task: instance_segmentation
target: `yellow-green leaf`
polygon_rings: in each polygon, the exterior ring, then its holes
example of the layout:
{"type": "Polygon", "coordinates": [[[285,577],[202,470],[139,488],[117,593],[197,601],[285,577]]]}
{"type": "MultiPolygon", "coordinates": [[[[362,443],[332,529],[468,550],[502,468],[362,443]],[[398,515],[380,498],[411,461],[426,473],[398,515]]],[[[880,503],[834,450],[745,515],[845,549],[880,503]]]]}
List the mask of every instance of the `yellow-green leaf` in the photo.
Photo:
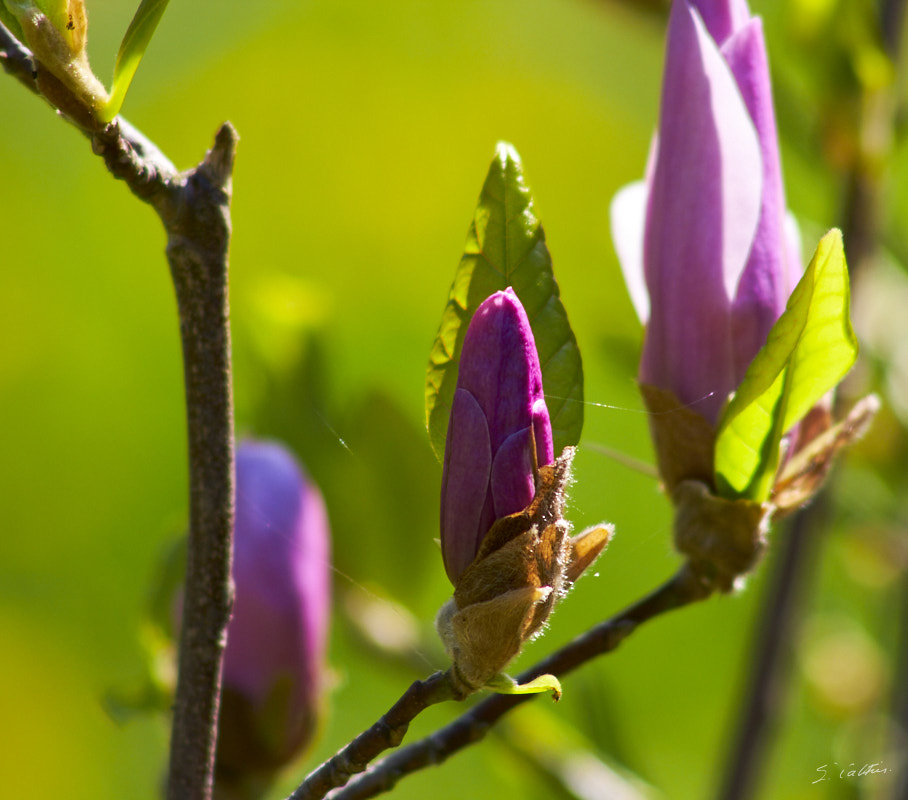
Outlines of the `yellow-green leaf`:
{"type": "Polygon", "coordinates": [[[789,300],[785,311],[770,331],[767,342],[751,363],[742,382],[720,420],[715,452],[716,485],[721,495],[730,498],[745,497],[760,503],[768,498],[779,461],[781,436],[801,419],[814,404],[843,378],[856,360],[858,346],[849,318],[849,285],[841,232],[833,228],[820,242],[808,267],[789,300]]]}
{"type": "Polygon", "coordinates": [[[113,119],[119,112],[136,71],[160,20],[168,4],[168,0],[142,0],[140,5],[125,34],[120,46],[115,65],[110,98],[100,115],[105,122],[113,119]]]}
{"type": "Polygon", "coordinates": [[[549,674],[544,674],[524,684],[519,684],[511,677],[503,673],[499,673],[486,683],[486,688],[500,694],[533,694],[551,691],[554,701],[560,700],[562,693],[562,688],[560,682],[556,676],[549,674]]]}
{"type": "Polygon", "coordinates": [[[22,3],[12,3],[9,1],[0,0],[0,21],[18,41],[24,43],[25,40],[22,29],[14,12],[14,8],[22,8],[22,3]]]}

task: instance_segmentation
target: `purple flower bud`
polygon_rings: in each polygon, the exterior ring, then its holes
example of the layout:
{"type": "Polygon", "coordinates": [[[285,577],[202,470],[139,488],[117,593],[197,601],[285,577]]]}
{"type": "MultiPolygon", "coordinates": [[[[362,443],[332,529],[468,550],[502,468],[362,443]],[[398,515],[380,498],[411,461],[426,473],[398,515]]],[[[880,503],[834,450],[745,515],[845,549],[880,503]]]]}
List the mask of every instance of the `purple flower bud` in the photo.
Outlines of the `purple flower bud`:
{"type": "Polygon", "coordinates": [[[635,308],[647,326],[639,377],[642,383],[669,390],[713,424],[728,394],[734,390],[782,310],[801,273],[797,228],[786,214],[765,45],[760,18],[751,16],[745,0],[674,0],[669,24],[659,134],[653,146],[645,182],[627,187],[615,198],[612,209],[613,237],[635,308]]]}
{"type": "Polygon", "coordinates": [[[472,562],[486,533],[497,519],[524,509],[535,495],[535,467],[553,463],[554,455],[551,425],[544,397],[541,371],[533,334],[525,310],[510,287],[487,298],[475,312],[465,336],[447,434],[441,495],[441,544],[446,571],[453,584],[472,562]]]}
{"type": "Polygon", "coordinates": [[[223,667],[223,696],[217,758],[219,775],[229,779],[255,772],[268,773],[290,760],[309,742],[315,730],[323,677],[330,602],[329,527],[323,500],[317,488],[308,480],[291,454],[277,443],[246,441],[239,445],[236,458],[236,512],[233,570],[235,597],[223,667]]]}

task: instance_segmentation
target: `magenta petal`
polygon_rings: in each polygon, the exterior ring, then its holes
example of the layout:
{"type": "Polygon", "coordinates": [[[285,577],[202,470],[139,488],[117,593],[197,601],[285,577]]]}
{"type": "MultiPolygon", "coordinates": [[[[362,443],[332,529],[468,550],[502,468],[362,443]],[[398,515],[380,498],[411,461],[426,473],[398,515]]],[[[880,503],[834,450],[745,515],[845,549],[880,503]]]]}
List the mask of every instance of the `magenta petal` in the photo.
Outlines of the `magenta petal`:
{"type": "Polygon", "coordinates": [[[473,395],[465,389],[457,388],[455,393],[448,427],[441,495],[441,539],[443,559],[448,576],[453,583],[474,559],[482,536],[488,528],[481,529],[482,514],[488,490],[492,461],[492,454],[486,417],[473,395]]]}
{"type": "MultiPolygon", "coordinates": [[[[320,692],[330,606],[329,528],[324,503],[319,492],[306,478],[293,457],[277,443],[245,441],[236,449],[236,482],[237,492],[233,568],[235,599],[225,655],[223,673],[224,686],[243,694],[252,704],[263,703],[274,688],[277,680],[292,677],[287,723],[301,737],[303,723],[311,724],[320,692]]],[[[293,743],[279,741],[282,749],[293,743]]]]}
{"type": "Polygon", "coordinates": [[[523,510],[532,501],[535,491],[532,457],[531,427],[527,427],[509,436],[496,453],[493,460],[490,484],[496,519],[523,510]]]}
{"type": "Polygon", "coordinates": [[[534,440],[537,466],[548,465],[554,461],[554,447],[553,436],[549,413],[544,399],[540,397],[532,405],[532,422],[534,434],[534,440]]]}
{"type": "Polygon", "coordinates": [[[713,422],[727,394],[735,387],[730,336],[730,302],[745,265],[760,214],[762,173],[759,145],[755,131],[731,73],[699,17],[685,0],[673,3],[669,28],[661,108],[659,146],[649,194],[644,242],[645,276],[652,304],[640,372],[641,381],[667,388],[713,422]]]}
{"type": "Polygon", "coordinates": [[[721,44],[740,28],[747,23],[751,16],[746,0],[690,0],[692,6],[697,9],[710,35],[717,43],[721,44]]]}
{"type": "Polygon", "coordinates": [[[503,440],[513,432],[531,423],[533,402],[543,397],[542,378],[532,330],[524,309],[510,287],[504,291],[493,294],[482,303],[473,316],[464,341],[457,386],[471,392],[485,413],[489,423],[489,436],[493,453],[503,440]]]}
{"type": "Polygon", "coordinates": [[[761,148],[763,171],[763,190],[761,216],[747,264],[737,287],[733,307],[733,329],[735,372],[736,382],[740,381],[749,363],[765,341],[771,327],[784,309],[789,292],[784,235],[785,201],[782,183],[769,73],[761,20],[753,18],[726,42],[722,50],[736,79],[757,130],[761,148]]]}
{"type": "Polygon", "coordinates": [[[551,424],[544,399],[541,370],[530,323],[519,299],[510,287],[487,298],[475,312],[466,333],[460,359],[458,378],[447,435],[441,502],[441,536],[444,561],[449,578],[455,583],[474,558],[484,537],[497,518],[523,509],[532,500],[534,483],[533,450],[534,440],[538,466],[554,461],[551,424]]]}

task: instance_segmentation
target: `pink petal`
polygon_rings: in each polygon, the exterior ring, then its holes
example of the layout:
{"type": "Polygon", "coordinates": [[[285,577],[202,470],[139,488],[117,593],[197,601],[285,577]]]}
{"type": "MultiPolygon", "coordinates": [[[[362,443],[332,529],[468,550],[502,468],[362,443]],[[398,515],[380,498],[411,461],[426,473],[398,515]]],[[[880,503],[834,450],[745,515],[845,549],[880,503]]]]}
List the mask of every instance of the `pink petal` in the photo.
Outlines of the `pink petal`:
{"type": "Polygon", "coordinates": [[[440,529],[443,559],[448,577],[454,582],[473,560],[478,549],[480,537],[487,531],[487,526],[481,530],[481,517],[488,490],[492,461],[492,455],[486,416],[474,397],[469,391],[458,387],[455,392],[448,428],[441,493],[441,518],[440,529]]]}

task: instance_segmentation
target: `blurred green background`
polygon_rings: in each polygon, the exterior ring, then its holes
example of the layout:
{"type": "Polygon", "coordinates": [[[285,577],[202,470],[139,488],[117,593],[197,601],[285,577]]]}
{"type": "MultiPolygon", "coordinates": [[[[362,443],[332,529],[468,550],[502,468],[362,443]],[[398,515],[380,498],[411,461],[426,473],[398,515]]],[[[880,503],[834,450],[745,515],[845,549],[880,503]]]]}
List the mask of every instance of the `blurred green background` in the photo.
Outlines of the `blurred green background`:
{"type": "MultiPolygon", "coordinates": [[[[234,182],[231,276],[237,430],[289,441],[324,489],[334,527],[336,613],[332,627],[330,712],[317,745],[290,773],[275,797],[383,713],[411,680],[446,665],[431,622],[450,592],[435,542],[440,474],[424,433],[424,377],[428,354],[496,140],[510,140],[520,152],[584,360],[588,406],[569,515],[578,530],[606,518],[618,533],[594,575],[582,580],[517,666],[525,666],[656,586],[674,571],[669,509],[655,482],[602,454],[603,446],[652,462],[646,423],[634,383],[641,331],[621,283],[608,229],[609,199],[620,186],[641,176],[657,113],[664,27],[660,3],[535,0],[448,1],[267,0],[261,3],[171,3],[132,88],[123,113],[184,169],[199,161],[221,121],[231,119],[241,137],[234,182]],[[399,653],[375,653],[350,618],[365,619],[366,609],[386,620],[373,626],[387,642],[403,636],[399,653]]],[[[167,720],[151,713],[115,722],[105,710],[105,696],[138,690],[145,670],[140,630],[162,552],[186,526],[186,464],[182,377],[175,307],[157,218],[106,173],[82,137],[7,77],[0,82],[0,790],[5,797],[158,798],[166,764],[167,720]]],[[[810,570],[777,725],[759,785],[759,798],[888,798],[906,747],[893,718],[906,673],[908,334],[905,325],[908,190],[898,132],[898,86],[871,0],[753,0],[764,17],[773,65],[789,203],[804,225],[807,248],[832,224],[870,234],[871,246],[851,255],[864,356],[846,394],[879,387],[887,404],[873,433],[838,471],[810,570]],[[890,774],[814,783],[822,765],[881,762],[890,774]]],[[[743,591],[652,621],[614,652],[572,675],[559,706],[537,698],[483,744],[399,784],[399,798],[598,797],[579,786],[584,777],[602,792],[604,765],[621,773],[641,798],[710,798],[721,780],[753,654],[751,642],[777,546],[743,591]]],[[[125,0],[89,0],[90,50],[97,74],[106,77],[135,6],[125,0]]],[[[460,711],[452,704],[431,709],[412,726],[408,739],[426,734],[460,711]]]]}

